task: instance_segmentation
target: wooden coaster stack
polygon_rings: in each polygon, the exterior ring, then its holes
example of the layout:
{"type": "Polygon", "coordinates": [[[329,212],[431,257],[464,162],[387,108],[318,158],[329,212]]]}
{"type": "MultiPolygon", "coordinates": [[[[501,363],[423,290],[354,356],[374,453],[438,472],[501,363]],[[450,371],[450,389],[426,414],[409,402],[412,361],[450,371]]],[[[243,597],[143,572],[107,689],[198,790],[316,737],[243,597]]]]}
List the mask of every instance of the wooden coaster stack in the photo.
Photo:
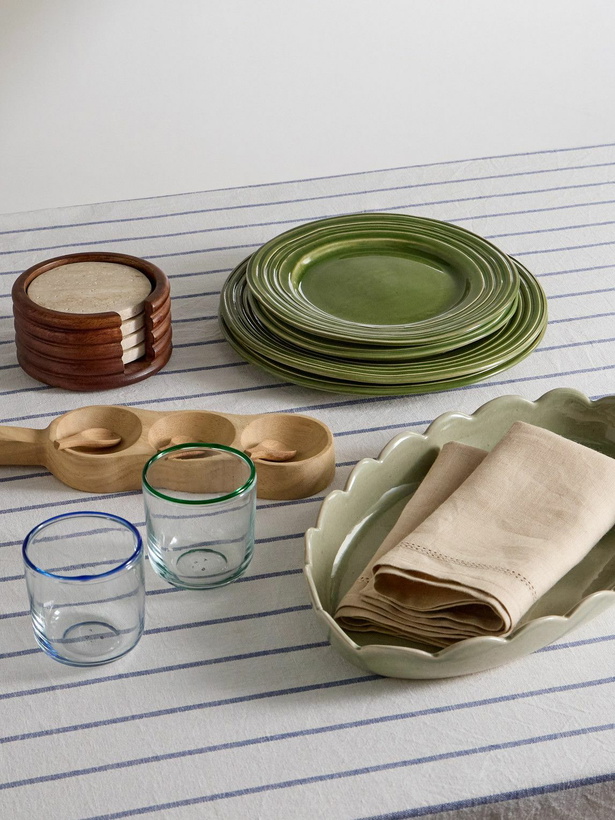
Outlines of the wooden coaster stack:
{"type": "Polygon", "coordinates": [[[150,262],[123,254],[90,252],[65,255],[35,265],[18,277],[12,290],[17,356],[20,365],[31,377],[50,385],[78,391],[100,390],[120,387],[147,378],[165,365],[171,354],[170,287],[166,275],[150,262]]]}

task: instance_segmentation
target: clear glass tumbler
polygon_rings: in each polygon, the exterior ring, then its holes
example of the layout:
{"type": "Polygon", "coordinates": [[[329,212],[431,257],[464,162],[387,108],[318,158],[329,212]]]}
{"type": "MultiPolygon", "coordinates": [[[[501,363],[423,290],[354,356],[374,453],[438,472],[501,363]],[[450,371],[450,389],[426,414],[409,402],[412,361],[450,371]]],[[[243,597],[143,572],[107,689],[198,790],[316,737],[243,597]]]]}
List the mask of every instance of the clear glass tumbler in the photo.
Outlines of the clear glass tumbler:
{"type": "Polygon", "coordinates": [[[154,570],[169,583],[182,588],[201,589],[214,588],[231,582],[241,575],[249,565],[253,554],[256,501],[256,471],[253,463],[247,455],[228,446],[213,444],[183,444],[161,451],[150,459],[143,469],[143,491],[149,560],[154,570]]]}
{"type": "Polygon", "coordinates": [[[108,663],[122,656],[136,645],[143,631],[145,594],[143,564],[143,543],[138,530],[129,522],[112,514],[87,511],[59,515],[37,525],[25,538],[22,550],[33,628],[37,643],[49,656],[63,663],[76,666],[90,666],[108,663]]]}

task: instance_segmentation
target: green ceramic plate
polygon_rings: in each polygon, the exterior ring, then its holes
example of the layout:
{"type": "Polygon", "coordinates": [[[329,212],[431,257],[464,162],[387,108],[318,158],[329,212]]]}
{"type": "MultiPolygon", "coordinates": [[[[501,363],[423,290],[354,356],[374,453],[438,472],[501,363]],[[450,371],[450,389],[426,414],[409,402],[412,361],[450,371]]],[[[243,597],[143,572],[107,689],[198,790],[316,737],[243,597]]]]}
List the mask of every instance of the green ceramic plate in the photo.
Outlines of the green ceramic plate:
{"type": "Polygon", "coordinates": [[[264,245],[250,259],[247,271],[248,287],[260,304],[286,323],[313,334],[354,343],[395,346],[449,341],[453,347],[484,336],[483,326],[504,318],[516,297],[519,285],[517,273],[507,256],[489,242],[464,229],[435,220],[396,214],[355,214],[309,223],[282,234],[264,245]]]}
{"type": "Polygon", "coordinates": [[[525,355],[529,348],[542,333],[546,324],[546,299],[536,280],[522,266],[518,266],[521,285],[515,311],[507,325],[481,340],[453,351],[407,362],[364,362],[311,353],[288,343],[276,336],[252,313],[247,296],[244,261],[231,275],[224,286],[221,298],[220,313],[235,344],[270,363],[291,369],[295,377],[299,374],[346,383],[363,383],[373,388],[377,385],[407,386],[433,383],[445,380],[450,387],[451,380],[462,377],[479,378],[482,372],[492,373],[503,364],[507,366],[520,354],[525,355]]]}
{"type": "Polygon", "coordinates": [[[373,555],[407,499],[425,475],[443,444],[454,440],[490,450],[517,419],[537,425],[615,457],[615,395],[592,401],[573,389],[555,389],[534,402],[515,396],[502,396],[485,404],[470,416],[452,411],[437,418],[423,434],[408,431],[392,439],[377,459],[364,459],[356,465],[344,490],[331,492],[322,504],[317,525],[306,533],[305,572],[313,606],[333,646],[348,660],[371,673],[400,678],[443,678],[486,670],[527,655],[555,641],[615,603],[615,529],[606,535],[585,558],[540,598],[509,637],[473,637],[441,650],[374,633],[345,632],[332,618],[339,600],[373,555]]]}
{"type": "MultiPolygon", "coordinates": [[[[272,313],[248,291],[247,300],[252,314],[277,337],[294,346],[312,353],[362,361],[407,362],[414,359],[420,359],[448,351],[462,345],[457,339],[402,346],[384,346],[355,343],[347,343],[340,340],[332,340],[306,332],[288,324],[272,313]]],[[[518,307],[515,299],[503,315],[499,315],[476,328],[481,334],[479,338],[483,338],[509,322],[518,307]]]]}
{"type": "Polygon", "coordinates": [[[286,311],[296,308],[312,320],[329,326],[332,322],[343,330],[358,325],[362,333],[383,328],[389,333],[404,332],[417,324],[434,329],[445,317],[450,321],[462,310],[466,314],[489,295],[495,284],[489,270],[455,241],[445,241],[430,235],[411,234],[406,228],[381,226],[377,223],[366,223],[352,228],[337,226],[289,241],[280,236],[270,244],[269,254],[264,256],[263,279],[271,295],[279,297],[279,307],[286,311]]]}
{"type": "Polygon", "coordinates": [[[410,395],[443,391],[471,384],[491,377],[513,366],[523,360],[540,342],[546,329],[546,316],[543,328],[535,339],[528,343],[526,348],[507,360],[503,360],[495,367],[476,373],[472,373],[461,377],[431,381],[397,384],[379,384],[363,383],[311,375],[295,368],[284,365],[259,354],[242,343],[226,323],[221,311],[220,323],[223,334],[229,343],[243,359],[284,380],[305,387],[330,392],[372,396],[381,396],[410,395]]]}

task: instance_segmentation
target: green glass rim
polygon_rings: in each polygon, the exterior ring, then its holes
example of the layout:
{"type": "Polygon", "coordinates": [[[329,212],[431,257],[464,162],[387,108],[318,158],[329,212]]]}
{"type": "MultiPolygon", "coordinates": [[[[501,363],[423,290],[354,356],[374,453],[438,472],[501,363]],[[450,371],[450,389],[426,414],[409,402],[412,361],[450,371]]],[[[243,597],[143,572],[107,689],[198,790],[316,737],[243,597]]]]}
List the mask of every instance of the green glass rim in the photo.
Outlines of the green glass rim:
{"type": "Polygon", "coordinates": [[[251,458],[241,451],[229,446],[215,443],[184,443],[163,449],[150,458],[143,467],[142,476],[142,482],[145,489],[152,495],[163,500],[179,504],[198,506],[217,504],[237,497],[252,489],[256,482],[256,468],[251,458]],[[152,486],[147,478],[147,472],[157,461],[175,452],[191,449],[206,449],[222,451],[238,457],[246,463],[250,470],[249,478],[242,485],[231,492],[214,498],[197,500],[183,499],[163,493],[152,486]]]}

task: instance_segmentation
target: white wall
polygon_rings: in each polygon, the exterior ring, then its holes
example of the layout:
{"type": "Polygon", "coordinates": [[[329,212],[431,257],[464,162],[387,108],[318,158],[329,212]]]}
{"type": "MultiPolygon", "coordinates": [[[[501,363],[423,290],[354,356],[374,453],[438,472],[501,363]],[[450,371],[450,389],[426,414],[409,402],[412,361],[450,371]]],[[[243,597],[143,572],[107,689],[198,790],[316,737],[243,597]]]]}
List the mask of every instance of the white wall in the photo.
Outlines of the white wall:
{"type": "Polygon", "coordinates": [[[615,141],[615,3],[609,0],[321,0],[59,0],[0,0],[0,212],[190,191],[468,157],[615,141]]]}

